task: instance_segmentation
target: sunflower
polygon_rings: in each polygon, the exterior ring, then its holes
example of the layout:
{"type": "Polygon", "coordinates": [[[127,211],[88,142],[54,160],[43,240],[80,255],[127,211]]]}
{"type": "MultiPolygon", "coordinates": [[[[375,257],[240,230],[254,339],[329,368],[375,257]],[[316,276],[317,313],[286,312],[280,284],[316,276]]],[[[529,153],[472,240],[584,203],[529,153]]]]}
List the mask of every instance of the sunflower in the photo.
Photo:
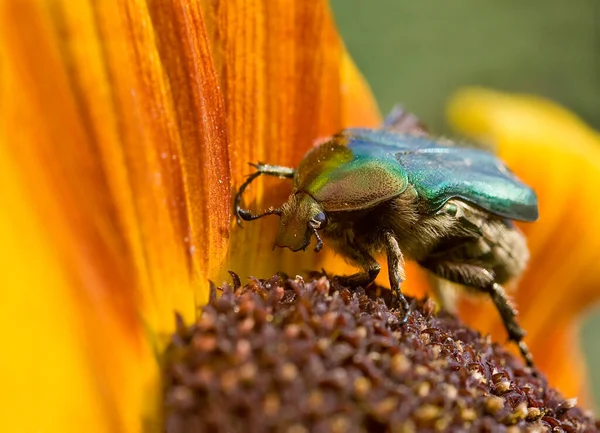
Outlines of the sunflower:
{"type": "MultiPolygon", "coordinates": [[[[174,328],[174,311],[191,321],[208,298],[208,280],[222,281],[228,268],[244,275],[267,276],[276,271],[298,272],[318,266],[317,258],[335,272],[343,269],[329,254],[299,256],[270,250],[276,224],[266,220],[234,230],[231,212],[231,192],[250,173],[246,162],[263,160],[294,167],[314,140],[349,126],[376,126],[381,118],[367,86],[352,63],[334,27],[326,1],[296,2],[257,0],[151,1],[129,0],[25,0],[0,4],[0,224],[3,286],[0,296],[0,328],[4,347],[2,365],[4,391],[2,431],[110,432],[161,431],[159,356],[174,328]]],[[[575,277],[560,281],[560,292],[553,278],[543,278],[549,258],[536,231],[551,234],[563,215],[545,218],[531,232],[534,255],[530,272],[539,276],[536,286],[559,306],[571,299],[575,277]]],[[[534,342],[548,322],[525,319],[541,297],[518,299],[538,362],[546,350],[534,342]]],[[[282,200],[287,191],[257,183],[252,192],[257,209],[282,200]]],[[[570,321],[594,294],[592,276],[586,270],[587,285],[562,319],[570,321]]],[[[523,142],[508,139],[500,148],[507,157],[521,158],[513,148],[523,142]]],[[[561,197],[575,201],[574,185],[560,183],[561,197]]],[[[523,177],[537,187],[540,172],[523,167],[523,177]]],[[[570,348],[571,342],[563,338],[553,350],[570,348]]],[[[544,214],[544,187],[539,190],[544,214]]]]}

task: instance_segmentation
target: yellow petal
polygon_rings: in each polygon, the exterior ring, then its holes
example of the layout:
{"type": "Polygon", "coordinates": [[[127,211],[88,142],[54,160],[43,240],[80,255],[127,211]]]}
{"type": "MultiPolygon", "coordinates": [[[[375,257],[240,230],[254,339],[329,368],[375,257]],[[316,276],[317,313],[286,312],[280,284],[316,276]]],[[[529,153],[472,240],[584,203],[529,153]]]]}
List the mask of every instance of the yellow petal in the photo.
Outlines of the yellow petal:
{"type": "MultiPolygon", "coordinates": [[[[574,331],[579,315],[600,297],[600,221],[597,217],[597,197],[600,186],[600,136],[574,115],[554,103],[534,96],[505,94],[488,90],[475,88],[460,91],[449,101],[448,114],[450,121],[460,132],[478,140],[490,142],[497,146],[499,154],[516,174],[535,189],[539,199],[540,217],[536,223],[518,225],[527,235],[531,256],[528,268],[520,280],[513,298],[520,312],[519,321],[528,333],[527,339],[540,369],[548,375],[552,383],[568,395],[574,396],[583,393],[584,373],[574,331]]],[[[465,310],[470,322],[485,332],[491,331],[497,336],[504,338],[497,316],[490,312],[490,307],[474,308],[467,306],[465,310]]]]}
{"type": "Polygon", "coordinates": [[[198,7],[177,1],[148,5],[144,1],[97,1],[40,1],[4,2],[0,7],[0,51],[2,58],[0,129],[2,169],[2,208],[11,210],[3,216],[2,287],[11,287],[1,305],[2,335],[15,345],[3,373],[12,376],[7,396],[15,396],[3,421],[14,427],[2,431],[24,431],[17,426],[25,421],[32,431],[138,431],[149,422],[158,422],[157,397],[161,391],[153,345],[158,351],[172,327],[175,309],[192,319],[197,303],[207,298],[207,277],[221,267],[226,257],[230,214],[229,167],[223,103],[198,7]],[[38,404],[44,408],[33,417],[30,413],[38,404]],[[22,334],[12,335],[24,322],[22,334]]]}

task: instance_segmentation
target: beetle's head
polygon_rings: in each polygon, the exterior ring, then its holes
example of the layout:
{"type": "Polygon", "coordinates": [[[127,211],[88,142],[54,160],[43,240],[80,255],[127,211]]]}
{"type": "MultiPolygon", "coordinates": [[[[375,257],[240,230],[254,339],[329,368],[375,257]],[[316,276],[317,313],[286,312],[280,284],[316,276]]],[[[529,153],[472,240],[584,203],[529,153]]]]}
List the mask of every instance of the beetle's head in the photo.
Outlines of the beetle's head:
{"type": "Polygon", "coordinates": [[[300,192],[291,195],[287,202],[281,208],[281,217],[278,232],[275,243],[277,247],[287,247],[294,251],[304,250],[310,243],[311,236],[314,235],[317,239],[317,244],[315,248],[317,252],[321,249],[323,243],[317,231],[323,229],[327,223],[327,217],[323,209],[319,203],[308,194],[300,192]]]}

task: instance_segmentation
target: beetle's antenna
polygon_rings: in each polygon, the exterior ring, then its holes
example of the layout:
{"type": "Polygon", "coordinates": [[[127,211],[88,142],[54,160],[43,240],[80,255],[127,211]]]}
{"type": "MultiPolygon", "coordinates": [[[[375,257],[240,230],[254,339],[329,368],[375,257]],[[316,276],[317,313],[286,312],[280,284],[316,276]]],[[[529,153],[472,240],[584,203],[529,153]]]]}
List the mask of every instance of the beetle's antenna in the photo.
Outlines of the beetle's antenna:
{"type": "Polygon", "coordinates": [[[291,168],[279,166],[274,166],[261,163],[251,165],[258,170],[254,173],[249,175],[245,182],[241,185],[234,199],[234,212],[235,210],[237,224],[241,226],[241,219],[248,221],[250,221],[270,214],[281,215],[281,210],[271,208],[267,211],[258,215],[254,215],[248,210],[241,209],[241,202],[243,193],[253,180],[263,174],[283,178],[292,178],[294,175],[294,170],[291,168]]]}
{"type": "Polygon", "coordinates": [[[316,228],[313,228],[314,234],[317,240],[317,244],[314,250],[315,252],[319,252],[323,246],[323,242],[316,228]]]}

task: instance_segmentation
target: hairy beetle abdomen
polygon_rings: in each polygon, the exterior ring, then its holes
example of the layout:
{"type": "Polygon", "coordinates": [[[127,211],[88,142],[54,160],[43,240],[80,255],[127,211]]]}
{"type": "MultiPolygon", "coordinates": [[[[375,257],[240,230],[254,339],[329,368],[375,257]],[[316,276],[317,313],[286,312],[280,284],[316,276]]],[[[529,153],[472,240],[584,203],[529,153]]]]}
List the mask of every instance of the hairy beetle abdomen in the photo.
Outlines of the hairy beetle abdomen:
{"type": "Polygon", "coordinates": [[[442,234],[433,248],[417,259],[424,268],[430,268],[432,264],[438,264],[442,262],[448,264],[466,264],[488,270],[494,277],[494,281],[500,284],[517,277],[524,271],[529,255],[525,237],[511,221],[488,212],[468,203],[458,199],[449,201],[435,216],[425,217],[423,223],[430,226],[432,230],[442,234]]]}
{"type": "Polygon", "coordinates": [[[416,194],[410,188],[402,194],[367,211],[347,213],[338,213],[332,216],[332,220],[340,222],[332,225],[331,229],[337,226],[336,232],[328,234],[343,248],[338,248],[342,254],[348,249],[343,247],[346,238],[354,244],[359,244],[374,253],[383,247],[382,233],[389,231],[393,233],[405,258],[416,261],[428,269],[433,263],[441,262],[455,264],[468,263],[485,269],[493,274],[496,282],[501,283],[519,276],[525,268],[529,255],[525,238],[512,222],[458,199],[449,200],[438,212],[432,214],[424,211],[416,194]]]}

